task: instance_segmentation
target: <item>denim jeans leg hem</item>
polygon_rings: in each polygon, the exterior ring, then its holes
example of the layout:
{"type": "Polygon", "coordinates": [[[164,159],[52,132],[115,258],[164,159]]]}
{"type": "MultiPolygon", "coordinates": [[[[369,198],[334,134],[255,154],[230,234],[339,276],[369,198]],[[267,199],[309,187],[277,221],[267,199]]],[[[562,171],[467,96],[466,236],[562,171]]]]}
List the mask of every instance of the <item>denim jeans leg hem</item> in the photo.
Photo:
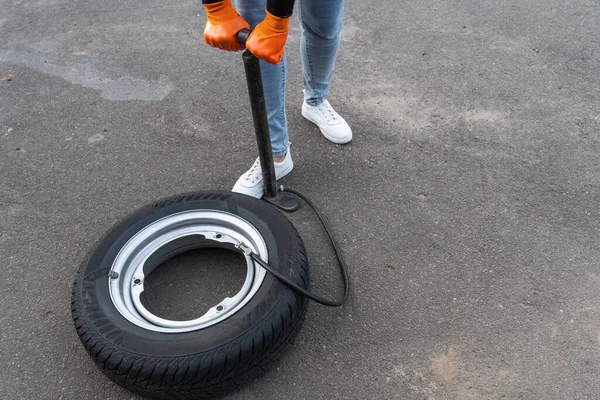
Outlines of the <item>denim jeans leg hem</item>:
{"type": "Polygon", "coordinates": [[[287,152],[287,147],[286,149],[278,151],[273,150],[272,154],[273,154],[274,157],[282,156],[286,154],[287,152]]]}
{"type": "Polygon", "coordinates": [[[314,99],[306,100],[306,103],[312,106],[318,106],[324,102],[325,98],[321,98],[317,99],[314,99]]]}

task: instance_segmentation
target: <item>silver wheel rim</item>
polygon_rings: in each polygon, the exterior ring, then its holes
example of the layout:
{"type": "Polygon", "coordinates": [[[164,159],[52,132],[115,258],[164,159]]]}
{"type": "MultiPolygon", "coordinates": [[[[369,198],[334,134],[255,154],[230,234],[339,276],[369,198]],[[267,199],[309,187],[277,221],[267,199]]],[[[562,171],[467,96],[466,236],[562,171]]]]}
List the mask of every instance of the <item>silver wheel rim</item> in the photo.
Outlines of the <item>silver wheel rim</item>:
{"type": "Polygon", "coordinates": [[[168,333],[180,333],[203,329],[216,324],[230,317],[251,300],[258,290],[264,279],[266,271],[252,260],[249,256],[245,256],[247,267],[247,274],[241,290],[232,297],[227,297],[204,313],[201,317],[192,320],[182,321],[169,320],[154,315],[143,306],[140,297],[144,289],[144,279],[163,262],[176,255],[194,249],[208,247],[217,247],[229,249],[242,243],[268,263],[268,256],[265,241],[255,227],[239,216],[222,211],[201,209],[181,212],[167,216],[145,227],[131,238],[120,251],[113,263],[109,275],[109,289],[111,300],[120,314],[133,324],[152,331],[168,333]]]}

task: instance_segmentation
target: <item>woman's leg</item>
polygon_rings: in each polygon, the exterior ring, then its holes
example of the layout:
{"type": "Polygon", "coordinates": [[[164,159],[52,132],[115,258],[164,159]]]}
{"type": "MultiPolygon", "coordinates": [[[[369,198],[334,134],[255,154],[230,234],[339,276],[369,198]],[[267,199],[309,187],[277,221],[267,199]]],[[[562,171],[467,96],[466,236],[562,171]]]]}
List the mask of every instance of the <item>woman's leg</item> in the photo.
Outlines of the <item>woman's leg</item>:
{"type": "Polygon", "coordinates": [[[344,4],[344,0],[299,0],[298,7],[301,29],[301,51],[303,67],[304,99],[309,105],[316,106],[322,103],[328,93],[337,53],[339,48],[342,25],[342,19],[344,4]]]}
{"type": "MultiPolygon", "coordinates": [[[[272,148],[274,156],[280,156],[285,155],[288,147],[288,141],[287,120],[285,106],[285,91],[287,67],[287,60],[285,54],[279,66],[260,60],[261,73],[263,82],[272,148]]],[[[238,12],[250,25],[252,29],[265,18],[266,0],[235,0],[235,5],[238,12]]]]}
{"type": "Polygon", "coordinates": [[[344,0],[299,0],[299,10],[301,29],[301,51],[303,67],[304,101],[302,108],[302,115],[318,126],[322,134],[329,140],[337,144],[344,144],[352,141],[352,130],[344,119],[336,112],[325,98],[329,92],[330,84],[337,54],[339,49],[344,5],[344,0]]]}

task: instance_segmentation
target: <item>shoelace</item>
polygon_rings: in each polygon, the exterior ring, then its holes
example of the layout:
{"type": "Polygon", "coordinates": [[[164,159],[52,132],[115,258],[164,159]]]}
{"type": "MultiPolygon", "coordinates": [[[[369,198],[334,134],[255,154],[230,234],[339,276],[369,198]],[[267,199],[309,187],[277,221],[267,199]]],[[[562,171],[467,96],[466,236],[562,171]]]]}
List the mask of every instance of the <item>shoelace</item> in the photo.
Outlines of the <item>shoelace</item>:
{"type": "Polygon", "coordinates": [[[329,102],[326,100],[321,103],[321,104],[317,106],[317,109],[321,114],[325,120],[326,123],[330,123],[338,120],[339,116],[331,106],[329,102]]]}
{"type": "Polygon", "coordinates": [[[254,184],[262,178],[262,172],[261,168],[260,161],[261,160],[257,159],[244,178],[245,181],[254,184]]]}

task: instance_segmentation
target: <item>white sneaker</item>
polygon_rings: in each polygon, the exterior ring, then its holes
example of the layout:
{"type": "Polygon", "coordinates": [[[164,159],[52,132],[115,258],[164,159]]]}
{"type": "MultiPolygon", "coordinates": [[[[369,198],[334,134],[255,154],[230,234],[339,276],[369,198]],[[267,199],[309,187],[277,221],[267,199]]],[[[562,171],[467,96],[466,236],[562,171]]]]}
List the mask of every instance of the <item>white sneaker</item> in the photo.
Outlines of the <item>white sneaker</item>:
{"type": "MultiPolygon", "coordinates": [[[[257,158],[252,167],[242,175],[240,177],[234,186],[232,190],[234,192],[245,194],[259,199],[263,197],[264,191],[264,186],[262,172],[259,158],[257,158]]],[[[288,146],[286,156],[282,162],[274,162],[276,178],[278,180],[282,178],[291,172],[293,168],[293,162],[290,150],[288,146]]]]}
{"type": "Polygon", "coordinates": [[[314,123],[319,127],[322,134],[329,140],[337,144],[344,144],[350,142],[352,139],[352,133],[351,129],[345,120],[335,111],[327,100],[325,100],[320,105],[316,106],[310,105],[304,101],[302,107],[302,114],[305,118],[314,123]]]}

